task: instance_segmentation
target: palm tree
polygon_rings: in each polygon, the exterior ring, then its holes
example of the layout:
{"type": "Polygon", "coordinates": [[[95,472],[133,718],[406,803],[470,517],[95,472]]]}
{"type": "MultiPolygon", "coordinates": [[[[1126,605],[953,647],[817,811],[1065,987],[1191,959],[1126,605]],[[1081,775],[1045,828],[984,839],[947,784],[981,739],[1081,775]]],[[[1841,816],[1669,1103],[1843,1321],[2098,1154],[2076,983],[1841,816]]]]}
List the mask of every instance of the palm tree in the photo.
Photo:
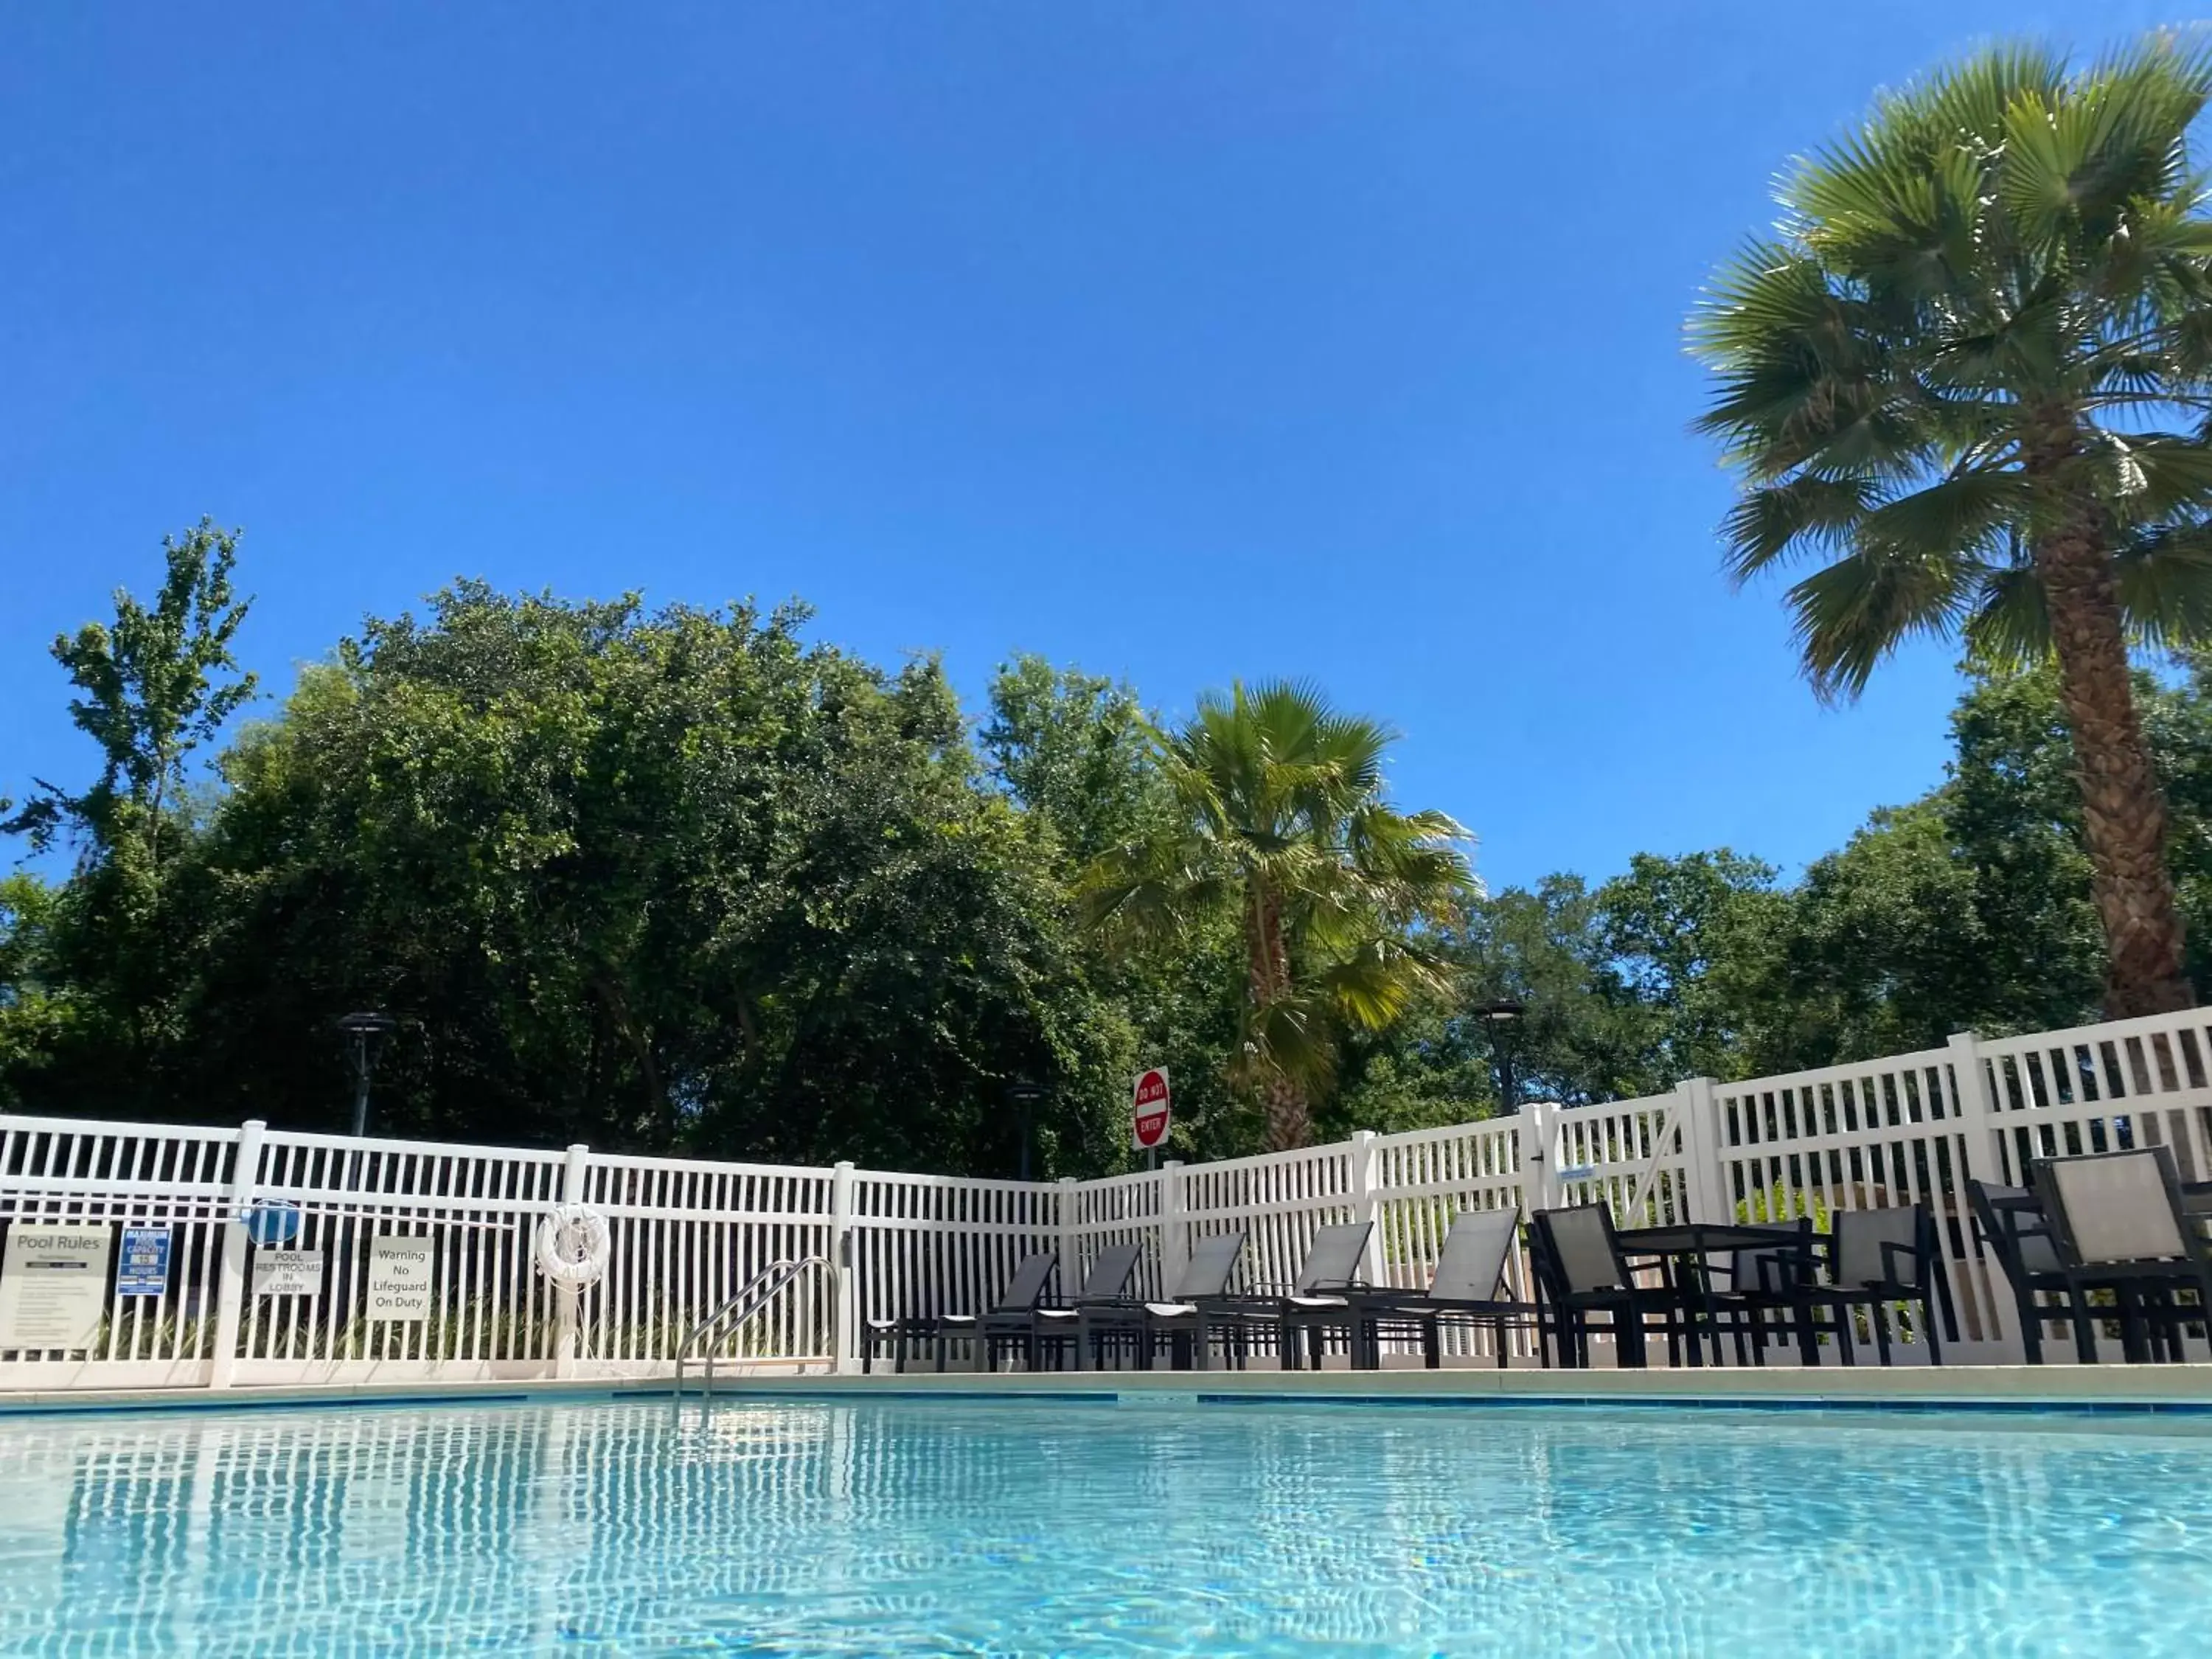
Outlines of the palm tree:
{"type": "Polygon", "coordinates": [[[1719,381],[1700,429],[1722,436],[1742,489],[1723,531],[1737,581],[1796,556],[1821,562],[1788,591],[1807,673],[1824,697],[1853,697],[1899,643],[1915,635],[1955,636],[1998,662],[2056,653],[2075,747],[2095,899],[2107,939],[2106,1014],[2117,1018],[2191,1006],[2179,914],[2165,859],[2166,811],[2130,692],[2130,641],[2158,646],[2212,635],[2212,455],[2203,441],[2212,387],[2212,230],[2186,136],[2212,88],[2212,61],[2199,45],[2163,34],[2071,73],[2063,58],[2032,46],[1996,48],[1880,100],[1863,129],[1794,167],[1778,191],[1785,213],[1772,239],[1751,241],[1721,273],[1691,325],[1692,345],[1719,381]]]}
{"type": "Polygon", "coordinates": [[[1176,939],[1208,919],[1235,914],[1245,940],[1246,983],[1239,1073],[1262,1095],[1271,1150],[1310,1143],[1311,1094],[1332,1073],[1340,1033],[1386,1028],[1422,990],[1444,988],[1445,971],[1420,947],[1414,929],[1456,916],[1474,887],[1466,859],[1454,846],[1467,832],[1442,812],[1398,813],[1383,798],[1382,757],[1394,735],[1375,721],[1336,713],[1310,685],[1280,682],[1206,696],[1182,731],[1151,733],[1177,810],[1171,830],[1103,853],[1085,874],[1086,916],[1107,933],[1176,939]]]}

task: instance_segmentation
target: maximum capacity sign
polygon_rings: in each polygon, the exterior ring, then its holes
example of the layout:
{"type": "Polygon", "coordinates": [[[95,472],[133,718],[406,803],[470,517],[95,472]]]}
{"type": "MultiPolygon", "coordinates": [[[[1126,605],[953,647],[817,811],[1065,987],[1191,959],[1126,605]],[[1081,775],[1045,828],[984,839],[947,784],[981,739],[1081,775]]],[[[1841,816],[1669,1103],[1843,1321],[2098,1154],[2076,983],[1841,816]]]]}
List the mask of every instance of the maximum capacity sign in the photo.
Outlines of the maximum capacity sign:
{"type": "Polygon", "coordinates": [[[1166,1142],[1171,1119],[1170,1079],[1165,1067],[1154,1067],[1142,1072],[1134,1082],[1133,1099],[1133,1128],[1135,1146],[1140,1150],[1152,1151],[1166,1142]]]}

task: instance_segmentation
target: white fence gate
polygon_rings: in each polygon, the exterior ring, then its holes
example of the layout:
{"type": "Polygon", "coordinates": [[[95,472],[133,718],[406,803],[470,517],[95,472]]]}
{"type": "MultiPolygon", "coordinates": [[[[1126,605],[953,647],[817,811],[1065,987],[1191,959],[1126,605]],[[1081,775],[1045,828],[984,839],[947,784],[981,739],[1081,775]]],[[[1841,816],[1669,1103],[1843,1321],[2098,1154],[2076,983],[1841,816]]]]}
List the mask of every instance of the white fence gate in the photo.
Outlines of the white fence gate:
{"type": "MultiPolygon", "coordinates": [[[[125,1295],[118,1279],[89,1348],[0,1352],[0,1389],[667,1376],[684,1334],[771,1261],[817,1255],[834,1264],[832,1296],[805,1274],[741,1334],[743,1364],[852,1367],[862,1320],[972,1310],[986,1304],[1025,1252],[1056,1250],[1066,1295],[1105,1245],[1140,1242],[1139,1294],[1171,1293],[1197,1237],[1243,1226],[1247,1288],[1288,1285],[1318,1226],[1350,1218],[1376,1223],[1365,1276],[1376,1284],[1425,1285],[1451,1218],[1462,1209],[1605,1200],[1625,1225],[1682,1220],[1766,1220],[1923,1200],[1938,1218],[1959,1325],[1946,1356],[1964,1362],[2016,1360],[2021,1350],[2011,1290],[1976,1240],[1966,1196],[1970,1176],[2018,1183],[2036,1157],[2150,1145],[2170,1146],[2186,1180],[2212,1179],[2212,1010],[1990,1041],[1961,1035],[1940,1049],[1735,1084],[1693,1079],[1657,1098],[1571,1108],[1537,1104],[1516,1117],[1093,1181],[1030,1183],[826,1169],[361,1139],[269,1130],[128,1124],[0,1115],[0,1234],[25,1221],[159,1229],[169,1235],[169,1271],[158,1294],[125,1295]],[[580,1295],[556,1290],[535,1269],[531,1234],[549,1207],[568,1201],[596,1206],[612,1234],[608,1273],[580,1295]],[[431,1239],[431,1311],[407,1322],[368,1318],[367,1291],[374,1240],[395,1234],[431,1239]],[[316,1295],[255,1295],[246,1214],[296,1217],[290,1248],[321,1254],[316,1295]]],[[[1486,1364],[1482,1340],[1468,1334],[1452,1352],[1486,1364]]]]}

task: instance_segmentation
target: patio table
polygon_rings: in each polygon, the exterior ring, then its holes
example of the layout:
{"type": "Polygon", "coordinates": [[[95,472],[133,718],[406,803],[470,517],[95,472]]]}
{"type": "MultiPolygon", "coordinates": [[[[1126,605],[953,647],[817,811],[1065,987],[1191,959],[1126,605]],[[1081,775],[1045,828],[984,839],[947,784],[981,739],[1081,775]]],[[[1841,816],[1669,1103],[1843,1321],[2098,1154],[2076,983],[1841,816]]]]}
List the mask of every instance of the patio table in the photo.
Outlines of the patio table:
{"type": "MultiPolygon", "coordinates": [[[[1763,1224],[1696,1222],[1619,1230],[1615,1237],[1624,1257],[1657,1259],[1668,1285],[1680,1297],[1686,1324],[1688,1364],[1703,1366],[1703,1338],[1709,1333],[1714,1344],[1714,1364],[1720,1364],[1720,1334],[1705,1262],[1709,1255],[1783,1245],[1796,1245],[1803,1237],[1797,1226],[1763,1224]],[[1704,1315],[1707,1333],[1698,1330],[1698,1315],[1704,1315]]],[[[1810,1346],[1810,1335],[1800,1320],[1801,1350],[1810,1346]]]]}

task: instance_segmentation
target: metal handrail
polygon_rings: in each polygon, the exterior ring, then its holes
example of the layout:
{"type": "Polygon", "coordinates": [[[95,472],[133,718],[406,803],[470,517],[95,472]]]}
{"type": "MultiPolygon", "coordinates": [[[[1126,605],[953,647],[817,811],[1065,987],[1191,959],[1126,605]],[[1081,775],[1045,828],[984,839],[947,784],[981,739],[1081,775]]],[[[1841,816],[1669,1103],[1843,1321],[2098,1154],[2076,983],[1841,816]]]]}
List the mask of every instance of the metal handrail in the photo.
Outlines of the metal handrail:
{"type": "MultiPolygon", "coordinates": [[[[724,1303],[694,1324],[685,1334],[677,1354],[674,1389],[676,1398],[682,1397],[685,1364],[702,1338],[712,1334],[719,1341],[763,1310],[773,1298],[810,1267],[822,1269],[829,1288],[830,1327],[836,1327],[837,1280],[827,1258],[819,1255],[770,1262],[724,1303]]],[[[714,1347],[710,1345],[704,1357],[703,1395],[711,1395],[715,1359],[714,1347]]]]}

